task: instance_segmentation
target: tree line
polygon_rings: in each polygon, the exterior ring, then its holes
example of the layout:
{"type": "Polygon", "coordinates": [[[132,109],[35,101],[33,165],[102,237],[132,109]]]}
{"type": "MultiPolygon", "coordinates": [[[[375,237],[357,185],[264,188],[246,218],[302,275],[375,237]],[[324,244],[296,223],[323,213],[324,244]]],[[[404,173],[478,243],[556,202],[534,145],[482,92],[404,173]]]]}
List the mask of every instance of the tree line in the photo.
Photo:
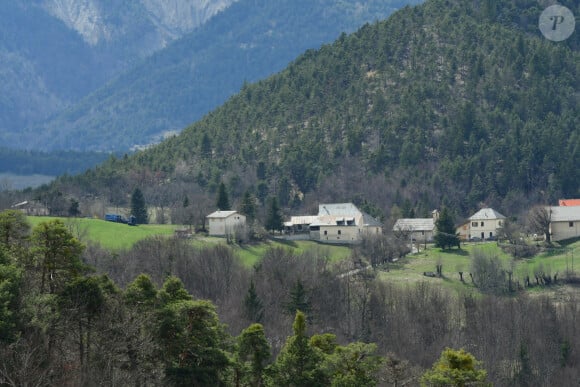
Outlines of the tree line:
{"type": "MultiPolygon", "coordinates": [[[[282,248],[271,248],[255,266],[246,268],[228,245],[194,247],[183,240],[159,237],[143,240],[128,250],[109,252],[92,243],[80,244],[83,235],[72,223],[48,222],[31,229],[19,212],[7,211],[0,215],[1,275],[0,331],[2,366],[0,374],[4,383],[18,385],[35,382],[42,386],[67,382],[90,384],[91,379],[138,385],[191,382],[230,385],[283,385],[288,378],[309,377],[323,385],[401,385],[405,382],[417,383],[436,369],[439,361],[464,355],[454,352],[444,355],[445,348],[463,349],[474,356],[475,369],[486,370],[485,379],[497,385],[569,384],[578,377],[578,343],[574,321],[579,317],[573,292],[564,301],[515,291],[506,299],[491,277],[475,277],[482,293],[466,290],[456,294],[432,282],[400,283],[381,280],[379,268],[386,262],[395,265],[394,241],[381,244],[366,243],[353,251],[351,257],[333,265],[324,247],[298,254],[282,248]],[[296,377],[297,357],[308,370],[296,377]]],[[[486,266],[480,273],[494,273],[486,266]]]]}

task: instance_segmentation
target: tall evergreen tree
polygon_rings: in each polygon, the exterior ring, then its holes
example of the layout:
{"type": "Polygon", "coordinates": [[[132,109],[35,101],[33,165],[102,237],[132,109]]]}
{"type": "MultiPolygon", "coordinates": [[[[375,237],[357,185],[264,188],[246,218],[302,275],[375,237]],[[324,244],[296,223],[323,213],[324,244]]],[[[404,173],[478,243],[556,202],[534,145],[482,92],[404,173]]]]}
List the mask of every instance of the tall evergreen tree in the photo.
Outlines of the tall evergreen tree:
{"type": "Polygon", "coordinates": [[[456,231],[453,218],[451,214],[447,208],[444,207],[435,223],[436,229],[436,233],[434,237],[436,247],[439,247],[443,249],[450,248],[456,246],[460,249],[460,242],[459,237],[456,231]]]}
{"type": "Polygon", "coordinates": [[[290,298],[288,302],[285,307],[288,314],[293,315],[298,311],[301,311],[310,317],[311,303],[308,297],[307,292],[301,280],[298,279],[290,291],[290,298]]]}
{"type": "Polygon", "coordinates": [[[139,224],[148,224],[148,214],[146,205],[144,197],[142,192],[139,188],[135,188],[132,194],[131,199],[131,214],[135,217],[135,221],[139,224]]]}
{"type": "Polygon", "coordinates": [[[240,368],[247,372],[241,378],[245,383],[242,385],[259,386],[263,385],[263,374],[265,369],[266,363],[270,357],[270,347],[266,338],[264,330],[262,325],[255,323],[244,329],[237,339],[238,345],[238,349],[237,353],[240,364],[240,368]]]}
{"type": "Polygon", "coordinates": [[[231,209],[230,203],[225,184],[221,182],[218,189],[218,193],[216,205],[219,210],[226,211],[231,209]]]}
{"type": "Polygon", "coordinates": [[[251,321],[256,323],[260,323],[263,318],[263,314],[264,310],[262,302],[257,294],[254,282],[251,280],[250,286],[246,295],[244,299],[244,311],[247,319],[251,321]]]}
{"type": "Polygon", "coordinates": [[[297,311],[293,326],[294,335],[288,338],[273,367],[272,385],[283,386],[321,386],[328,385],[328,382],[321,367],[323,356],[320,350],[310,345],[308,337],[306,333],[306,317],[303,312],[297,311]]]}
{"type": "Polygon", "coordinates": [[[247,220],[250,225],[254,222],[256,215],[256,201],[253,195],[247,190],[244,194],[240,207],[240,213],[246,215],[247,220]]]}
{"type": "Polygon", "coordinates": [[[273,231],[281,231],[283,228],[283,220],[278,203],[277,197],[272,197],[269,204],[266,222],[265,226],[267,230],[273,231]]]}

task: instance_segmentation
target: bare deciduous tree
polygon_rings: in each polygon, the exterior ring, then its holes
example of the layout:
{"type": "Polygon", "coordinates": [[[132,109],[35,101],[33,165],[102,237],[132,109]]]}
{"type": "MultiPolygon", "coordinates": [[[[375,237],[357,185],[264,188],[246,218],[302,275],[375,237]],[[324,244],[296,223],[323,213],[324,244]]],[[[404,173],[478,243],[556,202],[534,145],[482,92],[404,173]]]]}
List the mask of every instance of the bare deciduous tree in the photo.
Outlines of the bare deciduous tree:
{"type": "Polygon", "coordinates": [[[552,213],[551,209],[544,206],[535,206],[529,211],[528,216],[528,224],[531,231],[539,233],[544,235],[547,243],[551,243],[551,236],[550,231],[551,217],[552,213]]]}

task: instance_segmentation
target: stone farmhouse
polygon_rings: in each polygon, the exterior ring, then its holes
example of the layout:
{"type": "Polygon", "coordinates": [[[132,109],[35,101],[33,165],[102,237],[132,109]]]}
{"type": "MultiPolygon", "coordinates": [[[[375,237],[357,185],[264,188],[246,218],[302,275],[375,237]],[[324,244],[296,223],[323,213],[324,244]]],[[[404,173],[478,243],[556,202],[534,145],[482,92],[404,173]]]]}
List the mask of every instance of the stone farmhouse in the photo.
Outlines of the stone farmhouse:
{"type": "Polygon", "coordinates": [[[426,243],[427,242],[432,242],[434,238],[435,228],[435,222],[437,221],[439,213],[438,210],[433,210],[431,218],[404,218],[398,219],[393,227],[393,231],[396,233],[409,233],[409,240],[413,241],[426,243]]]}
{"type": "Polygon", "coordinates": [[[235,211],[222,211],[218,210],[206,216],[208,220],[209,226],[209,236],[224,236],[232,234],[235,232],[236,228],[245,226],[246,222],[246,216],[235,211]]]}
{"type": "Polygon", "coordinates": [[[289,239],[307,239],[319,241],[324,243],[343,244],[354,244],[360,242],[364,234],[382,234],[382,223],[368,214],[359,210],[353,203],[336,203],[334,204],[320,204],[317,216],[299,216],[291,217],[290,221],[285,222],[285,236],[289,239]]]}
{"type": "Polygon", "coordinates": [[[467,222],[457,228],[457,232],[462,240],[469,240],[473,238],[477,238],[483,240],[492,240],[497,238],[498,230],[502,228],[505,221],[506,217],[492,208],[483,208],[470,217],[469,217],[467,222]]]}

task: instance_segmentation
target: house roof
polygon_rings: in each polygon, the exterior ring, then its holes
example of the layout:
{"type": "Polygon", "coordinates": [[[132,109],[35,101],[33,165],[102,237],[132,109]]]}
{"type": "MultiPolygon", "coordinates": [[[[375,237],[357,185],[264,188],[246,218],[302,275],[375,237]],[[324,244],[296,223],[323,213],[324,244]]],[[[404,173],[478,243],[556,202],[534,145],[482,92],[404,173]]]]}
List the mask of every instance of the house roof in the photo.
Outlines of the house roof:
{"type": "Polygon", "coordinates": [[[433,231],[435,226],[433,218],[401,218],[403,219],[398,219],[393,228],[394,231],[404,230],[413,231],[433,231]]]}
{"type": "Polygon", "coordinates": [[[352,203],[335,203],[331,204],[319,204],[319,211],[318,216],[326,216],[328,215],[333,216],[356,216],[361,215],[361,211],[352,203]]]}
{"type": "Polygon", "coordinates": [[[290,221],[288,221],[284,222],[284,226],[289,227],[291,227],[295,225],[310,225],[313,223],[317,221],[318,217],[314,216],[307,215],[305,216],[291,216],[291,217],[290,221]]]}
{"type": "Polygon", "coordinates": [[[291,225],[299,225],[310,224],[316,221],[318,217],[316,216],[307,215],[305,216],[291,216],[291,218],[289,222],[291,225]]]}
{"type": "Polygon", "coordinates": [[[559,202],[559,206],[580,206],[580,199],[560,199],[559,202]]]}
{"type": "Polygon", "coordinates": [[[564,206],[555,206],[547,208],[551,211],[551,222],[563,222],[576,221],[580,221],[580,206],[570,206],[572,207],[564,206]]]}
{"type": "Polygon", "coordinates": [[[375,218],[368,214],[364,212],[363,213],[363,226],[376,227],[382,227],[382,223],[375,218]]]}
{"type": "Polygon", "coordinates": [[[505,219],[506,217],[498,212],[491,208],[483,208],[469,218],[469,220],[486,220],[501,219],[505,219]]]}
{"type": "Polygon", "coordinates": [[[221,211],[219,210],[207,215],[207,218],[215,218],[213,219],[222,218],[226,218],[232,215],[237,213],[237,211],[221,211]]]}

